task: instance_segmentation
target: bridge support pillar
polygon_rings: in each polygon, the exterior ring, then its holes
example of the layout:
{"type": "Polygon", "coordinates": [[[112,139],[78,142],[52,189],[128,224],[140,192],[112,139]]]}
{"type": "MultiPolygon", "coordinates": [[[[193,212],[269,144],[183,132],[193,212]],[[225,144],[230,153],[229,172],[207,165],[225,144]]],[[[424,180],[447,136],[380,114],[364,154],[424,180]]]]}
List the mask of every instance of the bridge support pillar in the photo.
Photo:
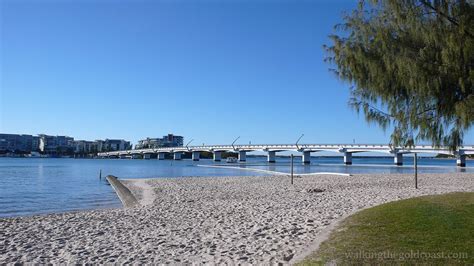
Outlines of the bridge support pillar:
{"type": "Polygon", "coordinates": [[[352,165],[352,153],[350,152],[344,152],[344,164],[347,165],[352,165]]]}
{"type": "Polygon", "coordinates": [[[456,162],[457,166],[461,167],[465,167],[466,165],[466,155],[458,155],[456,162]]]}
{"type": "Polygon", "coordinates": [[[274,151],[268,151],[267,160],[270,163],[275,163],[276,161],[276,152],[274,151]]]}
{"type": "Polygon", "coordinates": [[[238,156],[238,160],[241,162],[245,162],[246,160],[246,152],[244,151],[239,151],[238,156]]]}
{"type": "Polygon", "coordinates": [[[165,158],[165,153],[163,152],[159,152],[157,156],[157,159],[160,160],[164,160],[165,158]]]}
{"type": "Polygon", "coordinates": [[[192,160],[195,161],[199,161],[200,159],[200,152],[198,151],[193,151],[192,154],[192,160]]]}
{"type": "Polygon", "coordinates": [[[140,157],[140,155],[136,154],[132,154],[131,158],[134,159],[139,159],[140,157]]]}
{"type": "Polygon", "coordinates": [[[220,162],[222,158],[221,151],[214,151],[213,154],[213,160],[217,162],[220,162]]]}
{"type": "Polygon", "coordinates": [[[173,159],[176,160],[181,160],[182,158],[181,159],[182,153],[180,152],[174,152],[173,155],[173,159]]]}
{"type": "Polygon", "coordinates": [[[302,163],[305,164],[310,164],[311,162],[311,155],[310,151],[303,151],[302,156],[302,163]]]}
{"type": "Polygon", "coordinates": [[[403,154],[401,153],[395,153],[394,158],[394,164],[398,166],[402,166],[403,164],[403,154]]]}
{"type": "Polygon", "coordinates": [[[151,158],[151,154],[146,153],[148,154],[143,154],[143,159],[150,159],[151,158]]]}

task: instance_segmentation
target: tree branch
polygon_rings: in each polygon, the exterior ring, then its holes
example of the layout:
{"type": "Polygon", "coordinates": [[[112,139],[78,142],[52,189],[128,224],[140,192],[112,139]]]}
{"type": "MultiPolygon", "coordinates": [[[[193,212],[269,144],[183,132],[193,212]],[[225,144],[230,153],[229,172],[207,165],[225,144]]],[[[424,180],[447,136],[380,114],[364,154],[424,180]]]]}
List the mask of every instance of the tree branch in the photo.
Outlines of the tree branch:
{"type": "MultiPolygon", "coordinates": [[[[460,26],[458,21],[454,18],[446,14],[440,10],[435,7],[425,0],[420,0],[421,3],[426,7],[432,10],[442,17],[444,18],[450,22],[454,25],[458,27],[460,26]]],[[[474,34],[473,34],[466,29],[464,29],[464,31],[469,37],[474,38],[474,34]]]]}

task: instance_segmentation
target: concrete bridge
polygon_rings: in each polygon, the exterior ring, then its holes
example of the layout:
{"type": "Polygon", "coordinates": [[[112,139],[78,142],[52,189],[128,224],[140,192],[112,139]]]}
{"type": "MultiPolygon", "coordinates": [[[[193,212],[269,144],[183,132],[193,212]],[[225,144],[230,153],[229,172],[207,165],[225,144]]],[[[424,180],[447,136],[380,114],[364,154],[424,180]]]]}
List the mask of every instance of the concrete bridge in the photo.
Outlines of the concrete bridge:
{"type": "Polygon", "coordinates": [[[214,161],[221,161],[222,157],[222,152],[233,152],[238,153],[238,160],[245,163],[247,152],[257,151],[266,152],[268,162],[273,164],[276,160],[276,153],[285,151],[300,152],[303,164],[310,164],[311,153],[326,151],[343,154],[345,165],[352,165],[352,153],[377,152],[393,155],[395,165],[403,165],[403,155],[411,153],[426,153],[450,155],[456,156],[458,166],[462,167],[466,167],[466,156],[474,153],[474,145],[463,146],[454,152],[445,147],[435,147],[427,145],[420,145],[409,148],[393,147],[391,145],[379,144],[283,144],[271,144],[267,145],[214,145],[192,146],[170,147],[162,148],[115,151],[99,153],[97,156],[111,158],[140,158],[149,159],[156,156],[157,159],[164,160],[166,153],[173,154],[174,160],[181,160],[183,153],[191,153],[193,161],[199,161],[201,152],[212,152],[214,161]]]}

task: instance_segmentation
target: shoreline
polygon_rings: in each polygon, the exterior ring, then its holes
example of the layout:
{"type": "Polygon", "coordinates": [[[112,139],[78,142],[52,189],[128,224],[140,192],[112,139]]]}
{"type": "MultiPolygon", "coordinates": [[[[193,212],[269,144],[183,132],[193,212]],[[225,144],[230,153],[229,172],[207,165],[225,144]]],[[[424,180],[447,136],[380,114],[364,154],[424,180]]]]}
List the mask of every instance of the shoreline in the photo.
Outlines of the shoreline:
{"type": "Polygon", "coordinates": [[[423,195],[474,190],[474,173],[450,173],[446,174],[419,174],[419,190],[412,189],[413,176],[402,174],[358,174],[351,176],[306,176],[295,179],[294,187],[289,184],[289,178],[282,176],[199,177],[140,179],[120,179],[141,204],[131,208],[84,211],[22,217],[0,218],[0,224],[4,229],[5,235],[0,237],[0,243],[4,243],[4,253],[0,255],[0,263],[26,262],[39,263],[123,263],[127,262],[170,263],[223,263],[231,261],[238,263],[293,263],[305,253],[314,249],[314,243],[321,239],[322,234],[344,217],[365,208],[396,200],[423,195]],[[318,194],[314,189],[325,190],[318,194]]]}

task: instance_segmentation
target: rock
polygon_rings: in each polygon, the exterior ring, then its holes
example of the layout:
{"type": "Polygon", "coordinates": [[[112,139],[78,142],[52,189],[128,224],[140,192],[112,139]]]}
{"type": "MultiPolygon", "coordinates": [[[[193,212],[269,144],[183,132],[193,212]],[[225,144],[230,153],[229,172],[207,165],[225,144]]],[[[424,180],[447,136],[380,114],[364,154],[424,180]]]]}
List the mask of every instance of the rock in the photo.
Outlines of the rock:
{"type": "Polygon", "coordinates": [[[325,191],[325,189],[313,188],[309,188],[311,189],[307,189],[306,192],[311,193],[320,193],[325,191]]]}
{"type": "Polygon", "coordinates": [[[283,260],[287,261],[287,262],[291,260],[294,256],[294,254],[292,253],[288,254],[283,256],[283,260]]]}

